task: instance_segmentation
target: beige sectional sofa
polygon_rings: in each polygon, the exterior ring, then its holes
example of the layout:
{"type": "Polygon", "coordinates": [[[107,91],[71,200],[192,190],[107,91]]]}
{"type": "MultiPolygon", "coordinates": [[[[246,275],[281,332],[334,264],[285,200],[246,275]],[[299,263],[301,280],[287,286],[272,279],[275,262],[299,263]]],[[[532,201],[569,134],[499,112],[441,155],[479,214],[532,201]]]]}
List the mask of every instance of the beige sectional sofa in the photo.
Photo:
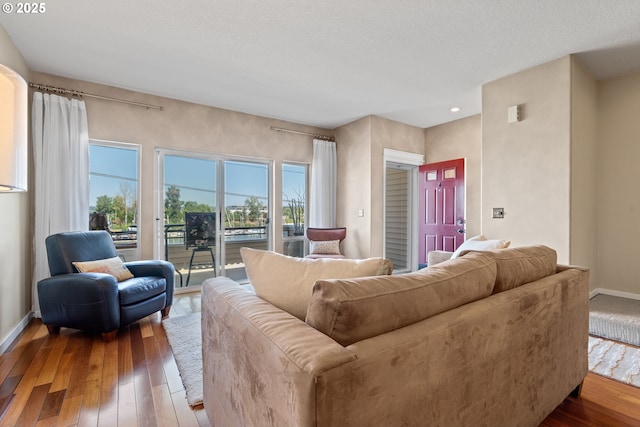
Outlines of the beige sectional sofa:
{"type": "Polygon", "coordinates": [[[570,392],[577,392],[587,372],[588,314],[588,270],[581,268],[556,265],[556,251],[542,246],[472,253],[410,274],[315,281],[304,322],[254,294],[251,289],[223,277],[207,280],[203,286],[202,314],[204,381],[204,406],[211,424],[221,426],[537,426],[570,392]]]}

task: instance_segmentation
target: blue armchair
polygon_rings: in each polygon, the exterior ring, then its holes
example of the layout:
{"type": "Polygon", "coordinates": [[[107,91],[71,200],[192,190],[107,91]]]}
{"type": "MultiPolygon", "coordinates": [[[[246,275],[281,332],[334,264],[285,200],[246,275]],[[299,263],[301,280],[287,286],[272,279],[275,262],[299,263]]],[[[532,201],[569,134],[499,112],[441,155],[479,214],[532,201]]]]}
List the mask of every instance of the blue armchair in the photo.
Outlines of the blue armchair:
{"type": "Polygon", "coordinates": [[[160,310],[163,318],[168,316],[173,299],[174,287],[174,267],[170,262],[159,260],[129,262],[124,264],[134,277],[119,282],[113,275],[99,272],[78,273],[73,263],[110,259],[118,256],[111,235],[105,231],[88,231],[84,232],[68,232],[51,235],[45,241],[51,277],[37,282],[42,319],[51,334],[59,333],[60,327],[64,327],[101,332],[104,340],[109,341],[114,339],[118,329],[149,315],[160,310]]]}

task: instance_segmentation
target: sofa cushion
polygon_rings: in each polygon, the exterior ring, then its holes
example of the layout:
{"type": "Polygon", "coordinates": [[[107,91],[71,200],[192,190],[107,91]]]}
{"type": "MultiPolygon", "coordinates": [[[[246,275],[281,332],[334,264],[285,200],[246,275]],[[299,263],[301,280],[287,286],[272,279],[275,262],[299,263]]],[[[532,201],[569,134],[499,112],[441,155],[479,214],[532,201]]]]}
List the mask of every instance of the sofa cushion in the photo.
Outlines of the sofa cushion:
{"type": "MultiPolygon", "coordinates": [[[[492,293],[496,293],[515,288],[524,284],[535,281],[553,274],[556,272],[557,262],[557,254],[555,250],[543,245],[531,246],[479,252],[493,258],[496,262],[497,269],[496,282],[492,293]]],[[[463,257],[476,252],[463,253],[463,257]]]]}
{"type": "Polygon", "coordinates": [[[467,256],[412,273],[392,276],[346,279],[318,280],[315,284],[307,312],[306,323],[331,337],[344,346],[403,327],[470,302],[489,296],[492,292],[496,276],[496,262],[491,258],[479,253],[467,254],[467,256]]]}
{"type": "Polygon", "coordinates": [[[79,273],[103,273],[112,275],[120,282],[134,277],[133,275],[124,264],[120,258],[116,256],[117,257],[92,261],[74,262],[72,263],[79,273]]]}
{"type": "Polygon", "coordinates": [[[250,281],[258,296],[304,321],[315,280],[331,278],[348,278],[391,274],[393,268],[391,262],[384,258],[371,258],[362,260],[325,258],[315,259],[290,257],[275,252],[252,249],[243,247],[240,251],[250,281]]]}
{"type": "Polygon", "coordinates": [[[505,240],[491,239],[487,239],[484,235],[481,235],[468,239],[461,244],[452,255],[450,259],[456,259],[464,253],[471,250],[486,250],[501,249],[509,247],[510,241],[505,240]]]}

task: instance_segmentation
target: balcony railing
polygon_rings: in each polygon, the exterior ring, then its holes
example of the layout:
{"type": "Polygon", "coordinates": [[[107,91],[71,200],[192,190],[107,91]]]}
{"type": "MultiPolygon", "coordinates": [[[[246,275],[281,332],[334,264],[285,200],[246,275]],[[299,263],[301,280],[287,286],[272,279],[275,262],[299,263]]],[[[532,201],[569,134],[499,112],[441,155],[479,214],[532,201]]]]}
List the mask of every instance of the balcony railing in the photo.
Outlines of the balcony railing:
{"type": "MultiPolygon", "coordinates": [[[[166,224],[164,228],[164,259],[173,263],[180,276],[188,272],[190,261],[199,267],[192,269],[192,274],[190,285],[198,284],[208,277],[214,277],[211,255],[208,251],[193,251],[194,248],[185,246],[185,224],[166,224]]],[[[225,229],[223,243],[225,247],[224,267],[227,275],[235,276],[240,278],[245,277],[244,268],[240,252],[241,247],[267,250],[268,246],[267,240],[268,234],[267,226],[249,226],[247,227],[232,227],[225,229]]],[[[294,232],[292,225],[283,225],[283,253],[292,256],[304,256],[303,245],[300,241],[305,238],[294,232]]],[[[129,230],[111,233],[117,249],[135,248],[137,244],[137,230],[132,226],[129,230]]],[[[216,248],[212,247],[214,254],[216,248]]]]}

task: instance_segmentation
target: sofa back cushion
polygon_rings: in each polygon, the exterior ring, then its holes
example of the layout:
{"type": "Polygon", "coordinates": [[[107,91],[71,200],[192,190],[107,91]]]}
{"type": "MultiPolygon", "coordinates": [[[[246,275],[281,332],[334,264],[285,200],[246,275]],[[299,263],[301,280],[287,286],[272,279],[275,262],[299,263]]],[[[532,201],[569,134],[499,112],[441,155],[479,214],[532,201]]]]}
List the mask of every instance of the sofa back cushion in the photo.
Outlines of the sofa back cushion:
{"type": "Polygon", "coordinates": [[[496,265],[493,259],[477,252],[461,258],[415,272],[401,275],[350,279],[317,280],[315,284],[307,312],[306,323],[322,332],[344,346],[403,327],[470,302],[489,296],[492,291],[496,276],[496,265]]]}
{"type": "Polygon", "coordinates": [[[496,262],[497,269],[496,282],[492,293],[496,293],[515,288],[527,283],[541,279],[555,273],[557,266],[557,254],[555,250],[543,245],[530,246],[477,252],[473,251],[463,253],[463,257],[467,256],[472,253],[481,253],[493,258],[496,262]]]}
{"type": "Polygon", "coordinates": [[[275,306],[295,316],[304,321],[313,286],[316,280],[330,278],[348,278],[391,274],[393,269],[392,262],[384,258],[372,258],[360,260],[352,259],[339,259],[327,258],[315,259],[290,257],[273,252],[242,247],[240,250],[247,274],[256,295],[268,301],[275,306]]]}

